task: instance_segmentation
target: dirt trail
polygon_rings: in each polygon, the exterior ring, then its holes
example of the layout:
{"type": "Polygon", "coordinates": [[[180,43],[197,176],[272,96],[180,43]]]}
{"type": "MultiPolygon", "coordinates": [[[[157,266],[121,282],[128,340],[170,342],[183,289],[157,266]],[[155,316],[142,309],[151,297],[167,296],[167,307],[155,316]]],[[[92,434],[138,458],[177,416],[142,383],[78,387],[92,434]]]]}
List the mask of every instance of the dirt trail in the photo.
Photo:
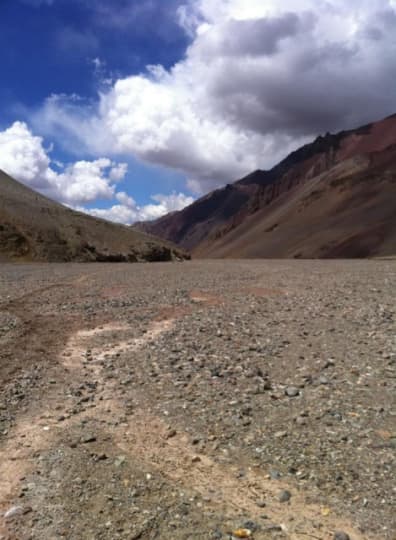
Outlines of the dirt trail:
{"type": "MultiPolygon", "coordinates": [[[[273,482],[262,472],[250,466],[244,478],[237,479],[238,464],[228,465],[217,463],[204,454],[197,454],[187,433],[178,433],[169,438],[169,427],[164,420],[143,410],[138,410],[127,425],[113,431],[113,443],[122,452],[139,460],[176,484],[200,494],[209,510],[213,506],[228,515],[242,511],[257,519],[263,512],[257,505],[257,501],[264,498],[269,501],[265,509],[271,521],[281,524],[281,528],[290,540],[309,538],[324,540],[332,539],[334,530],[341,529],[349,533],[354,540],[367,540],[375,538],[362,535],[346,520],[334,515],[330,509],[305,503],[305,494],[282,482],[273,482]],[[291,491],[294,495],[287,506],[278,502],[277,497],[280,488],[291,491]]],[[[8,443],[0,450],[0,509],[4,512],[20,478],[29,475],[31,456],[51,448],[58,435],[60,429],[65,430],[74,419],[66,419],[60,428],[54,420],[52,410],[61,404],[54,396],[48,395],[36,408],[42,407],[35,416],[29,415],[18,423],[12,431],[8,443]]],[[[128,325],[113,322],[98,327],[74,332],[60,356],[62,365],[75,376],[75,370],[81,370],[88,349],[94,359],[89,364],[89,372],[94,375],[105,388],[107,396],[111,396],[114,383],[101,379],[101,363],[116,357],[121,353],[137,351],[173,328],[176,323],[175,318],[152,322],[142,337],[122,340],[128,330],[128,325]],[[105,340],[103,345],[97,346],[97,337],[105,340]]],[[[123,404],[114,397],[108,397],[96,407],[81,414],[80,419],[94,417],[96,421],[106,420],[110,406],[113,414],[123,412],[123,404]]],[[[190,296],[195,301],[212,303],[214,296],[194,293],[190,296]]],[[[0,529],[4,535],[7,529],[0,529]]]]}
{"type": "MultiPolygon", "coordinates": [[[[15,299],[2,306],[4,348],[0,355],[4,383],[0,396],[0,540],[132,540],[174,540],[229,539],[231,530],[252,522],[253,540],[333,540],[335,531],[344,531],[353,540],[394,540],[391,509],[393,493],[391,483],[395,443],[393,405],[395,342],[394,302],[389,294],[395,275],[393,262],[371,262],[372,267],[335,264],[334,270],[318,267],[316,272],[293,263],[287,270],[269,265],[220,264],[218,274],[204,262],[183,270],[177,281],[168,266],[144,267],[117,266],[117,270],[84,268],[45,286],[13,288],[15,299]],[[26,514],[6,521],[3,515],[13,506],[20,506],[26,514]],[[290,500],[281,503],[280,492],[290,491],[290,500]]],[[[35,282],[29,273],[29,286],[35,282]]]]}
{"type": "MultiPolygon", "coordinates": [[[[33,454],[46,448],[50,448],[53,438],[52,430],[63,429],[73,420],[68,418],[60,427],[55,421],[53,413],[57,406],[62,406],[62,401],[52,392],[41,401],[35,404],[36,414],[31,411],[20,420],[14,427],[6,444],[0,448],[0,508],[4,509],[7,501],[12,494],[21,477],[26,475],[29,470],[29,459],[33,454]]],[[[132,351],[139,349],[162,333],[168,330],[173,324],[172,319],[159,322],[154,322],[142,337],[121,342],[117,339],[120,332],[124,335],[129,326],[116,323],[109,323],[98,327],[75,332],[69,339],[67,345],[60,355],[60,361],[67,370],[81,370],[83,361],[87,349],[93,350],[96,360],[90,363],[90,372],[100,377],[101,373],[99,362],[127,350],[132,351]],[[95,338],[99,336],[105,336],[106,346],[95,351],[95,338]]],[[[96,417],[101,413],[105,417],[106,413],[99,406],[94,412],[96,417]]],[[[87,412],[81,416],[89,416],[92,412],[87,412]]],[[[77,375],[72,373],[73,378],[77,375]]]]}

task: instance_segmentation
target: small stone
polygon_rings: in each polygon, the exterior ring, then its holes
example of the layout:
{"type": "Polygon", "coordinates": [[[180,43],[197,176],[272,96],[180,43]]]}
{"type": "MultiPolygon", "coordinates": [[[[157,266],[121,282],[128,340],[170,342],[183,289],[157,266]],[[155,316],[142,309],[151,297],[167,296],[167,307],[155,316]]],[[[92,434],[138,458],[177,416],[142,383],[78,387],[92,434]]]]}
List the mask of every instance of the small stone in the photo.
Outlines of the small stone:
{"type": "Polygon", "coordinates": [[[350,540],[350,536],[346,533],[342,531],[336,531],[334,535],[334,540],[350,540]]]}
{"type": "Polygon", "coordinates": [[[4,517],[6,520],[14,518],[14,517],[22,515],[26,513],[24,507],[20,506],[12,506],[4,515],[4,517]]]}
{"type": "Polygon", "coordinates": [[[330,382],[328,378],[324,376],[320,376],[318,380],[319,384],[323,385],[327,385],[331,383],[330,382]]]}
{"type": "Polygon", "coordinates": [[[166,434],[166,439],[169,439],[175,437],[177,433],[175,429],[170,429],[166,434]]]}
{"type": "Polygon", "coordinates": [[[292,497],[291,493],[287,490],[284,490],[279,493],[278,498],[279,502],[284,503],[290,501],[291,497],[292,497]]]}
{"type": "Polygon", "coordinates": [[[324,363],[323,368],[324,369],[329,369],[327,368],[334,367],[335,365],[335,361],[333,359],[329,359],[324,363]]]}
{"type": "Polygon", "coordinates": [[[279,480],[277,479],[281,478],[281,473],[279,471],[272,469],[269,472],[270,478],[273,480],[279,480]]]}
{"type": "Polygon", "coordinates": [[[298,396],[300,392],[298,388],[296,387],[290,386],[285,389],[285,394],[289,397],[294,397],[298,396]]]}
{"type": "Polygon", "coordinates": [[[261,500],[257,501],[256,500],[256,505],[260,508],[262,508],[266,507],[266,502],[261,500]]]}
{"type": "Polygon", "coordinates": [[[275,439],[276,438],[283,438],[287,436],[288,435],[287,431],[279,431],[274,434],[275,439]]]}
{"type": "Polygon", "coordinates": [[[253,533],[259,530],[260,528],[260,526],[256,523],[253,521],[250,520],[246,522],[243,525],[244,528],[249,530],[253,533]]]}
{"type": "Polygon", "coordinates": [[[121,467],[126,461],[126,456],[120,455],[122,456],[117,456],[114,462],[115,466],[117,467],[121,467]]]}
{"type": "Polygon", "coordinates": [[[4,516],[6,519],[11,518],[17,515],[22,515],[23,513],[23,507],[19,506],[13,506],[15,507],[11,507],[4,515],[4,516]]]}
{"type": "Polygon", "coordinates": [[[94,442],[97,440],[96,436],[95,436],[91,434],[87,434],[81,438],[81,443],[86,444],[94,442]]]}
{"type": "Polygon", "coordinates": [[[232,535],[236,538],[248,538],[252,536],[252,532],[250,529],[246,529],[242,528],[234,531],[233,531],[232,535]]]}
{"type": "Polygon", "coordinates": [[[200,457],[196,455],[196,456],[193,457],[191,461],[193,462],[191,463],[196,463],[201,462],[201,458],[200,457]]]}
{"type": "Polygon", "coordinates": [[[265,531],[270,532],[274,532],[281,531],[283,530],[281,525],[273,524],[269,524],[269,525],[265,527],[265,531]]]}

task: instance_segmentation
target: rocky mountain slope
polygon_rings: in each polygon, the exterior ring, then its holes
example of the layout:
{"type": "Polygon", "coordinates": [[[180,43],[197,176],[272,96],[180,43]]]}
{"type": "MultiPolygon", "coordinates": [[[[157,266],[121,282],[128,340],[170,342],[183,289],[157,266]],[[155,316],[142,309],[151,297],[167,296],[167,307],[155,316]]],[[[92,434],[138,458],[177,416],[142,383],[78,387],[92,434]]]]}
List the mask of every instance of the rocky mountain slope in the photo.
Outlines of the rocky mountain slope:
{"type": "Polygon", "coordinates": [[[396,114],[381,121],[356,129],[322,137],[294,152],[270,171],[257,171],[237,182],[208,194],[185,209],[144,225],[144,230],[164,237],[192,250],[197,257],[314,257],[361,257],[396,254],[396,114]]]}
{"type": "Polygon", "coordinates": [[[112,223],[71,210],[33,191],[0,171],[0,261],[47,261],[52,262],[75,261],[99,261],[124,262],[170,260],[177,258],[183,259],[187,256],[184,250],[177,248],[170,243],[120,225],[112,223]]]}

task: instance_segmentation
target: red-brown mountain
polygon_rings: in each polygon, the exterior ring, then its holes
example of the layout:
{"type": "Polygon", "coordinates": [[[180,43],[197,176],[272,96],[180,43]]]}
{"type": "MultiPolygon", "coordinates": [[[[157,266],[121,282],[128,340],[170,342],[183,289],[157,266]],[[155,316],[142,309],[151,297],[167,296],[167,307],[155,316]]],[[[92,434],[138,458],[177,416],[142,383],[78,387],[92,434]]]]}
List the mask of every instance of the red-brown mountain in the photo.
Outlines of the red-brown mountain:
{"type": "Polygon", "coordinates": [[[359,257],[396,255],[396,114],[383,120],[357,129],[319,137],[312,143],[302,147],[269,171],[257,171],[232,184],[208,194],[181,211],[172,213],[155,221],[136,225],[141,229],[174,242],[190,250],[198,257],[244,257],[248,258],[297,257],[359,257]]]}

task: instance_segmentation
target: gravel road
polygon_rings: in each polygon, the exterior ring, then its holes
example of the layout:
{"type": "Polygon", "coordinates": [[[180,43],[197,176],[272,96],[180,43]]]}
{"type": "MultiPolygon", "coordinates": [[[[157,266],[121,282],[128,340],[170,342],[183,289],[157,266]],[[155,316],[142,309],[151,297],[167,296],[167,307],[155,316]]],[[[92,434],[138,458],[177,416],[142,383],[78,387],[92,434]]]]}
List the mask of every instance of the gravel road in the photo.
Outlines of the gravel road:
{"type": "Polygon", "coordinates": [[[201,261],[149,264],[1,265],[0,279],[0,540],[228,539],[233,538],[308,540],[395,540],[396,362],[396,260],[368,261],[201,261]]]}

